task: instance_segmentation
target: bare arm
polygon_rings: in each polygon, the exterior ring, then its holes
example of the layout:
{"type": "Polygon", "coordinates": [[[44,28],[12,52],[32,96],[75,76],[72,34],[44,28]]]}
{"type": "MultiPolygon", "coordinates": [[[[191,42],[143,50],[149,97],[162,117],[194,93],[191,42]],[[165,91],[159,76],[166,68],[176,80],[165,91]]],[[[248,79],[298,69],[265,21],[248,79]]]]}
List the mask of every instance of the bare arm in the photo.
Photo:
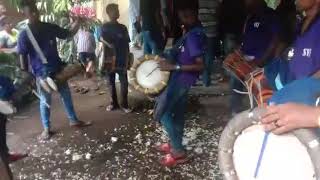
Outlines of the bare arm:
{"type": "Polygon", "coordinates": [[[199,58],[196,58],[195,64],[189,65],[185,65],[181,66],[181,71],[192,72],[201,72],[204,68],[203,58],[201,57],[197,57],[199,58]]]}
{"type": "MultiPolygon", "coordinates": [[[[188,65],[182,65],[180,71],[191,72],[201,72],[204,68],[203,58],[201,57],[197,57],[194,64],[188,65]]],[[[172,64],[165,60],[162,60],[159,65],[160,65],[160,69],[164,71],[172,71],[177,70],[177,66],[176,64],[172,64]]]]}

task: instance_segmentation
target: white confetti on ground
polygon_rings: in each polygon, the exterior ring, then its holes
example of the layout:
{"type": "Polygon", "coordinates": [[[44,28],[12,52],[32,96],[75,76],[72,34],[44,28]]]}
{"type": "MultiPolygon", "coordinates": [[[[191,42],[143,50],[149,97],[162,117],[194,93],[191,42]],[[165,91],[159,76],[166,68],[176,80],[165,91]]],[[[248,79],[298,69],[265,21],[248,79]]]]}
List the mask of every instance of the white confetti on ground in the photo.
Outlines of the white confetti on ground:
{"type": "Polygon", "coordinates": [[[146,120],[146,116],[141,115],[141,119],[136,120],[134,124],[129,124],[113,130],[113,132],[104,131],[101,136],[96,137],[92,137],[90,132],[82,133],[78,131],[72,134],[58,134],[50,142],[42,143],[35,141],[30,142],[30,156],[22,161],[12,165],[12,168],[16,179],[40,180],[45,179],[82,180],[105,179],[203,179],[222,180],[217,163],[217,157],[219,137],[222,131],[222,127],[216,128],[211,126],[201,125],[197,123],[200,117],[196,113],[188,117],[183,144],[193,157],[189,164],[184,164],[174,168],[166,168],[161,166],[158,161],[163,156],[154,149],[155,145],[166,141],[167,139],[161,127],[156,127],[146,120]]]}

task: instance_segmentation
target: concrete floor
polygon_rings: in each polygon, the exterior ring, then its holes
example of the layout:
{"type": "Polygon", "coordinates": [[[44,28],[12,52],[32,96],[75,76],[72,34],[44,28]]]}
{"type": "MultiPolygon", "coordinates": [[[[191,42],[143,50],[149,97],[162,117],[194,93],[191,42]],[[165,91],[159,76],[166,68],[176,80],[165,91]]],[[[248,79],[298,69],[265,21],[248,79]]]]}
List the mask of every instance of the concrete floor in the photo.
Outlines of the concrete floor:
{"type": "MultiPolygon", "coordinates": [[[[81,130],[76,130],[68,128],[68,122],[57,94],[54,94],[52,109],[52,124],[56,134],[50,142],[40,142],[37,137],[41,131],[41,124],[39,119],[38,102],[33,103],[12,117],[8,125],[8,139],[11,150],[18,152],[29,152],[31,156],[11,166],[16,179],[28,179],[32,180],[41,179],[65,180],[120,179],[221,179],[217,163],[217,148],[219,136],[228,117],[227,93],[225,83],[209,88],[195,87],[192,91],[188,107],[187,122],[184,142],[191,155],[193,155],[192,161],[187,164],[172,169],[161,167],[158,161],[162,156],[153,149],[155,144],[166,141],[161,128],[154,125],[148,112],[152,104],[142,95],[132,90],[131,95],[131,104],[137,109],[134,113],[126,114],[121,111],[107,112],[103,109],[108,102],[106,89],[103,84],[98,91],[93,90],[83,95],[73,93],[75,108],[78,113],[79,119],[86,121],[94,121],[94,126],[81,130]]],[[[94,88],[103,81],[78,79],[69,84],[94,88]]]]}

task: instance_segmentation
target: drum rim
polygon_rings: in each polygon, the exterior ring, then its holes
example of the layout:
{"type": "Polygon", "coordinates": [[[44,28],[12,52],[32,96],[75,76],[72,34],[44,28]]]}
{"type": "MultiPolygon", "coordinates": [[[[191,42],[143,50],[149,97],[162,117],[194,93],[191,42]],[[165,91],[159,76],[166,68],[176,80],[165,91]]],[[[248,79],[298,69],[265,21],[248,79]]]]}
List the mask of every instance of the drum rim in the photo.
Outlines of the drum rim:
{"type": "MultiPolygon", "coordinates": [[[[233,159],[233,148],[237,138],[241,133],[244,130],[248,128],[253,125],[259,124],[260,115],[266,112],[264,108],[259,107],[252,110],[245,111],[241,113],[236,116],[228,123],[221,136],[219,144],[219,150],[218,155],[219,165],[220,171],[223,175],[224,180],[239,180],[234,164],[233,159]]],[[[316,179],[320,179],[320,158],[319,151],[320,153],[319,136],[318,138],[315,129],[300,129],[292,132],[293,135],[305,146],[310,157],[313,165],[316,176],[316,179]]]]}
{"type": "Polygon", "coordinates": [[[145,62],[151,60],[160,61],[160,57],[157,55],[145,55],[135,60],[128,74],[129,78],[129,84],[136,90],[142,93],[149,95],[156,95],[160,93],[166,87],[170,77],[170,72],[163,72],[162,75],[164,76],[164,80],[162,83],[158,83],[155,88],[145,88],[140,85],[139,85],[138,81],[136,77],[137,70],[140,65],[145,62]]]}

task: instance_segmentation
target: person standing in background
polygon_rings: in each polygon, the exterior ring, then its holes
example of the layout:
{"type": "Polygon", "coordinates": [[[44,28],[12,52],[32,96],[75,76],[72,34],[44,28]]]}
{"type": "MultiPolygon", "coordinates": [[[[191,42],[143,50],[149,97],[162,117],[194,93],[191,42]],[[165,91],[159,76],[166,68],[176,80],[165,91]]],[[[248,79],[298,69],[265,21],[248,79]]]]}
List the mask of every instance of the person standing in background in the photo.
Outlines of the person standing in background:
{"type": "MultiPolygon", "coordinates": [[[[211,74],[214,70],[213,63],[216,57],[217,52],[219,47],[218,32],[218,12],[220,4],[219,0],[200,0],[198,1],[199,5],[199,19],[204,27],[207,38],[207,48],[205,58],[205,69],[203,73],[203,82],[206,87],[210,86],[211,82],[211,74]]],[[[217,69],[217,67],[214,68],[217,69]]]]}
{"type": "Polygon", "coordinates": [[[122,110],[127,114],[133,111],[129,109],[128,100],[128,79],[127,75],[129,51],[129,46],[130,40],[128,32],[126,26],[117,22],[120,16],[118,6],[117,4],[107,4],[106,11],[109,17],[110,22],[105,23],[102,27],[100,40],[104,43],[105,49],[105,61],[111,61],[110,66],[111,67],[107,67],[108,71],[107,78],[109,82],[111,99],[111,104],[106,107],[106,111],[113,111],[119,109],[120,107],[116,90],[116,74],[118,74],[121,86],[121,106],[122,110]]]}
{"type": "Polygon", "coordinates": [[[94,70],[94,62],[96,58],[95,54],[96,44],[95,38],[93,34],[87,25],[82,25],[82,26],[78,31],[74,38],[77,46],[77,51],[80,62],[86,69],[86,75],[90,77],[92,74],[94,70]]]}
{"type": "Polygon", "coordinates": [[[161,11],[161,5],[160,0],[140,0],[140,15],[142,23],[142,27],[143,45],[144,54],[159,54],[164,50],[165,44],[164,40],[165,38],[165,31],[163,26],[163,22],[160,11],[161,11]]]}
{"type": "Polygon", "coordinates": [[[139,42],[138,41],[138,37],[136,36],[139,36],[140,32],[139,33],[137,27],[136,29],[137,24],[140,24],[139,16],[140,12],[140,0],[129,0],[129,32],[130,38],[132,41],[130,45],[131,47],[135,47],[139,48],[140,46],[139,42]]]}
{"type": "MultiPolygon", "coordinates": [[[[244,25],[242,29],[242,43],[240,47],[238,47],[245,58],[246,61],[253,63],[257,66],[262,67],[268,63],[274,58],[276,54],[276,50],[279,42],[279,37],[281,33],[281,26],[279,22],[279,19],[276,13],[273,9],[269,8],[264,0],[245,0],[244,2],[248,15],[245,21],[244,25]]],[[[230,103],[231,107],[232,114],[234,115],[241,111],[243,107],[241,99],[241,95],[233,91],[234,89],[242,91],[244,87],[241,82],[234,77],[231,77],[230,85],[231,95],[230,103]]],[[[226,58],[232,58],[232,53],[231,55],[226,58]]]]}

